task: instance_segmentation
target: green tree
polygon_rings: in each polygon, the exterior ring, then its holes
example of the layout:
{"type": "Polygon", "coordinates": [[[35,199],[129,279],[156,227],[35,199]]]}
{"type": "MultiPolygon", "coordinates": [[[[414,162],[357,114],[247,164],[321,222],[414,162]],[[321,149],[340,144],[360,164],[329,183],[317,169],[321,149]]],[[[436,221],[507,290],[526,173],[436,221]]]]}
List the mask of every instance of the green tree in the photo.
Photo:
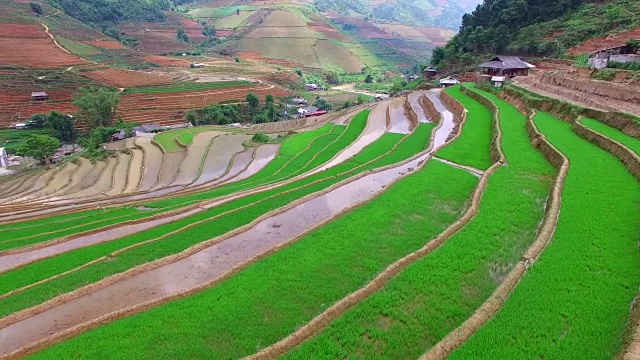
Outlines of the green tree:
{"type": "Polygon", "coordinates": [[[269,94],[267,94],[265,98],[265,102],[268,104],[272,104],[274,103],[274,99],[273,95],[269,94]]]}
{"type": "Polygon", "coordinates": [[[276,109],[274,104],[273,103],[269,103],[267,109],[266,116],[269,122],[272,122],[277,120],[276,117],[276,109]]]}
{"type": "Polygon", "coordinates": [[[252,93],[248,93],[246,96],[246,100],[252,110],[256,110],[259,105],[260,101],[258,97],[254,94],[252,93]]]}
{"type": "Polygon", "coordinates": [[[42,164],[45,163],[47,158],[55,154],[56,150],[60,147],[60,141],[54,137],[43,135],[34,135],[25,140],[23,144],[18,147],[16,153],[22,156],[30,156],[37,160],[42,164]]]}
{"type": "Polygon", "coordinates": [[[44,13],[44,12],[40,4],[38,3],[30,2],[29,4],[31,8],[35,13],[39,15],[43,15],[44,13]]]}
{"type": "Polygon", "coordinates": [[[52,111],[47,117],[45,125],[50,128],[53,129],[56,134],[57,138],[64,142],[71,142],[75,140],[76,136],[76,132],[73,118],[55,111],[52,111]]]}
{"type": "Polygon", "coordinates": [[[373,76],[371,74],[367,74],[364,81],[366,83],[372,83],[373,81],[373,76]]]}
{"type": "Polygon", "coordinates": [[[185,42],[189,42],[189,38],[184,29],[185,28],[178,28],[176,32],[177,33],[176,38],[181,41],[185,42]]]}
{"type": "Polygon", "coordinates": [[[107,127],[111,125],[115,116],[116,110],[120,97],[119,93],[102,88],[88,87],[84,88],[80,88],[78,92],[73,95],[74,101],[72,103],[80,108],[78,117],[86,122],[91,128],[102,127],[107,127]]]}
{"type": "MultiPolygon", "coordinates": [[[[203,35],[212,38],[210,37],[215,37],[216,33],[214,26],[210,25],[204,25],[203,28],[202,33],[203,35]]],[[[184,41],[188,43],[188,39],[184,41]]]]}

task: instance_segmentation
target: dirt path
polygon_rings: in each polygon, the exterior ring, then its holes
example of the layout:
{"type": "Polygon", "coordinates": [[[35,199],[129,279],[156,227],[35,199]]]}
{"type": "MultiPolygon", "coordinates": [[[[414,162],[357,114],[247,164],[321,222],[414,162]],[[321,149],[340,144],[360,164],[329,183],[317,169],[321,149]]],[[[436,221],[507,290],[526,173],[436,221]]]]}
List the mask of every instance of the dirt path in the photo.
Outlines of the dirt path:
{"type": "Polygon", "coordinates": [[[237,153],[241,152],[244,148],[242,144],[243,142],[251,139],[251,135],[243,135],[225,134],[215,138],[212,145],[208,149],[207,153],[202,156],[205,156],[201,175],[195,182],[193,185],[198,186],[217,179],[223,176],[231,164],[232,157],[237,153]]]}
{"type": "Polygon", "coordinates": [[[412,125],[404,105],[407,100],[405,97],[394,99],[389,106],[389,111],[390,125],[388,131],[392,133],[409,134],[413,129],[412,125]]]}
{"type": "Polygon", "coordinates": [[[427,114],[421,103],[423,99],[426,95],[428,91],[417,91],[412,93],[408,97],[408,101],[411,106],[413,110],[416,114],[419,122],[424,123],[431,122],[428,118],[427,114]]]}
{"type": "Polygon", "coordinates": [[[143,176],[138,191],[147,191],[158,182],[159,176],[163,162],[164,154],[160,148],[152,143],[152,139],[148,138],[138,137],[134,142],[143,149],[145,153],[143,168],[143,176]]]}
{"type": "Polygon", "coordinates": [[[181,165],[176,179],[171,186],[188,185],[194,182],[198,177],[202,164],[209,149],[223,133],[215,131],[210,131],[206,132],[201,132],[194,137],[192,142],[188,147],[186,156],[181,165]]]}
{"type": "Polygon", "coordinates": [[[255,224],[247,230],[220,242],[215,243],[201,251],[175,262],[140,273],[66,302],[0,330],[0,356],[7,354],[56,334],[123,309],[148,303],[158,302],[167,297],[176,296],[187,291],[206,286],[255,259],[285,245],[324,223],[356,206],[377,196],[391,183],[410,172],[429,157],[425,154],[405,164],[381,172],[368,175],[314,198],[308,200],[286,211],[255,224]]]}

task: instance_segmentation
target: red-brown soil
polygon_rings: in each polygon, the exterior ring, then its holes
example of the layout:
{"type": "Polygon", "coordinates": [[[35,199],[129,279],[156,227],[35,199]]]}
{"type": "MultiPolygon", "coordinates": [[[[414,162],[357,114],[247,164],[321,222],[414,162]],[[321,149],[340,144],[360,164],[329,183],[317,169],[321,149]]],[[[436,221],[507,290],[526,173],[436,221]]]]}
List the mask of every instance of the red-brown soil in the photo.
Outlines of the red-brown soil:
{"type": "Polygon", "coordinates": [[[186,67],[190,66],[191,62],[187,60],[183,59],[179,59],[175,58],[162,56],[150,55],[143,58],[152,63],[163,66],[179,66],[186,67]]]}
{"type": "Polygon", "coordinates": [[[38,25],[11,24],[10,24],[3,24],[0,27],[0,37],[8,37],[12,38],[23,37],[28,37],[37,38],[44,37],[45,35],[42,27],[38,25]]]}
{"type": "Polygon", "coordinates": [[[568,51],[568,55],[576,56],[585,53],[589,53],[603,49],[626,45],[626,41],[640,39],[640,28],[636,28],[636,29],[614,35],[587,40],[582,44],[572,48],[568,51]]]}
{"type": "Polygon", "coordinates": [[[112,68],[104,68],[96,70],[83,72],[83,75],[96,81],[102,82],[117,87],[125,87],[123,88],[131,87],[163,84],[172,80],[171,77],[137,71],[131,71],[112,68]]]}
{"type": "Polygon", "coordinates": [[[108,40],[95,40],[91,41],[85,41],[85,43],[101,48],[106,49],[125,49],[125,47],[120,43],[116,41],[108,40]]]}
{"type": "Polygon", "coordinates": [[[323,19],[314,19],[314,21],[308,23],[308,28],[312,30],[316,31],[325,35],[329,38],[334,39],[340,41],[350,41],[349,38],[332,27],[323,19]]]}

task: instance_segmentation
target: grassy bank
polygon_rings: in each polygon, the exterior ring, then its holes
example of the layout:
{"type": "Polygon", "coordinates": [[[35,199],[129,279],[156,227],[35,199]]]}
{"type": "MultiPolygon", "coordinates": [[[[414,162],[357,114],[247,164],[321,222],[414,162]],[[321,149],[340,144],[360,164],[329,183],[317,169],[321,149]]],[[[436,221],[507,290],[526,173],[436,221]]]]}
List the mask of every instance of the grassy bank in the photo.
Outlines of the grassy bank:
{"type": "Polygon", "coordinates": [[[615,359],[620,348],[631,301],[637,292],[639,262],[637,244],[640,227],[637,216],[640,211],[640,186],[619,161],[607,152],[581,138],[571,130],[571,125],[539,112],[534,121],[541,132],[546,135],[550,142],[569,158],[570,167],[562,196],[562,204],[558,224],[551,242],[512,294],[501,311],[453,355],[454,359],[465,359],[470,357],[495,358],[527,358],[535,354],[535,358],[560,359],[615,359]]]}
{"type": "Polygon", "coordinates": [[[147,94],[171,92],[176,92],[200,90],[205,90],[225,88],[230,87],[247,86],[251,84],[249,81],[226,81],[222,82],[212,82],[204,83],[188,82],[168,84],[163,86],[136,87],[124,89],[124,93],[140,93],[147,94]]]}
{"type": "Polygon", "coordinates": [[[639,140],[628,135],[615,128],[609,126],[598,121],[594,119],[586,118],[579,120],[584,126],[616,141],[624,145],[637,154],[640,155],[640,140],[639,140]]]}
{"type": "Polygon", "coordinates": [[[460,137],[454,142],[439,151],[438,156],[444,159],[484,170],[490,167],[492,163],[490,153],[490,145],[492,134],[492,116],[491,111],[469,96],[462,93],[459,85],[446,90],[446,92],[460,102],[469,112],[460,137]]]}

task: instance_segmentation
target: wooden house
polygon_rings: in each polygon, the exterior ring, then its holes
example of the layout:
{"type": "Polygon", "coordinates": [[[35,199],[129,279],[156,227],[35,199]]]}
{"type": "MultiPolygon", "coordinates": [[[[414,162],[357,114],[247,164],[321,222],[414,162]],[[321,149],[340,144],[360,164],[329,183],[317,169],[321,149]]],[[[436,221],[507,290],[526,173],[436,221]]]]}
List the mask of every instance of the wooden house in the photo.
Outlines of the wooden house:
{"type": "Polygon", "coordinates": [[[535,66],[520,59],[520,58],[513,56],[497,56],[487,62],[478,65],[478,67],[485,69],[486,75],[490,77],[497,76],[505,76],[509,77],[520,76],[527,76],[530,69],[535,68],[535,66]]]}

